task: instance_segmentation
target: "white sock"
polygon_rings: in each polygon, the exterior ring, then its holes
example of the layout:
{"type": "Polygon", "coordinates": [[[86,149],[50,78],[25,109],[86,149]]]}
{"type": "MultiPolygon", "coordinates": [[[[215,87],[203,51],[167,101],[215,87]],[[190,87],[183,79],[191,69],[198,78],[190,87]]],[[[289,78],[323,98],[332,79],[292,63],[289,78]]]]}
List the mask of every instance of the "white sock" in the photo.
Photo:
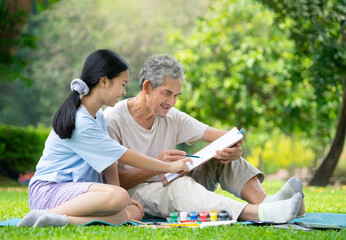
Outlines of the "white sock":
{"type": "Polygon", "coordinates": [[[66,215],[61,215],[50,212],[48,212],[48,213],[39,217],[36,221],[34,225],[34,227],[38,227],[53,226],[64,226],[68,224],[68,219],[66,215]]]}
{"type": "Polygon", "coordinates": [[[296,217],[299,210],[302,197],[302,193],[296,193],[292,198],[284,200],[273,202],[269,202],[263,203],[263,202],[259,205],[258,212],[259,217],[260,221],[268,221],[278,223],[286,223],[292,220],[296,217]]]}
{"type": "Polygon", "coordinates": [[[38,218],[43,215],[47,214],[47,210],[32,210],[22,218],[16,226],[18,227],[29,226],[33,226],[38,218]]]}
{"type": "Polygon", "coordinates": [[[263,203],[268,202],[272,202],[289,199],[293,197],[295,194],[299,192],[300,193],[304,196],[303,191],[303,184],[301,180],[297,178],[293,177],[291,178],[290,178],[278,192],[273,195],[270,195],[266,197],[263,201],[263,203]]]}

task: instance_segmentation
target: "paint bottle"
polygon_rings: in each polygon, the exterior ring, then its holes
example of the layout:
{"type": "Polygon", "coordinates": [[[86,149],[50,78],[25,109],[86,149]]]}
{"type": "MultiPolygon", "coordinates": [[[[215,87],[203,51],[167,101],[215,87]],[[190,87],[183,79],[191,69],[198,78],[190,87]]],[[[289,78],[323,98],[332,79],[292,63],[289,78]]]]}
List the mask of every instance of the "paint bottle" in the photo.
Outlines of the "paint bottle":
{"type": "Polygon", "coordinates": [[[210,214],[210,221],[215,222],[213,221],[217,221],[217,212],[215,211],[211,211],[210,214]]]}
{"type": "Polygon", "coordinates": [[[177,212],[171,212],[170,215],[170,219],[171,223],[177,223],[178,221],[177,216],[177,212]]]}
{"type": "Polygon", "coordinates": [[[228,215],[227,211],[221,211],[220,214],[221,220],[224,221],[228,220],[228,215]]]}
{"type": "Polygon", "coordinates": [[[197,212],[190,212],[190,220],[193,221],[197,221],[197,212]]]}
{"type": "Polygon", "coordinates": [[[188,213],[186,212],[181,212],[179,213],[180,219],[180,221],[187,221],[188,220],[187,215],[188,217],[188,213]]]}
{"type": "Polygon", "coordinates": [[[207,222],[207,216],[208,216],[207,212],[200,212],[200,218],[201,222],[207,222]]]}

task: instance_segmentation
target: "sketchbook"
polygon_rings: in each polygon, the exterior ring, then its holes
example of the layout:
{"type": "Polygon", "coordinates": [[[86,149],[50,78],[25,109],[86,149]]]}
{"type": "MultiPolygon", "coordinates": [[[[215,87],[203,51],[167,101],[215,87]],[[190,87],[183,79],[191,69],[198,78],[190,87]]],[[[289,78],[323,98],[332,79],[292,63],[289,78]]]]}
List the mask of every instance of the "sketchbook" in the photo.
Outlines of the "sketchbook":
{"type": "MultiPolygon", "coordinates": [[[[195,156],[199,156],[199,158],[190,158],[193,162],[193,164],[187,163],[187,164],[189,168],[188,172],[189,172],[199,166],[211,159],[215,156],[217,150],[221,150],[223,149],[231,146],[243,139],[243,135],[235,126],[234,128],[202,149],[194,154],[195,156]]],[[[162,183],[164,186],[177,178],[182,176],[187,173],[182,174],[176,173],[168,173],[164,174],[160,174],[161,179],[162,183]]]]}

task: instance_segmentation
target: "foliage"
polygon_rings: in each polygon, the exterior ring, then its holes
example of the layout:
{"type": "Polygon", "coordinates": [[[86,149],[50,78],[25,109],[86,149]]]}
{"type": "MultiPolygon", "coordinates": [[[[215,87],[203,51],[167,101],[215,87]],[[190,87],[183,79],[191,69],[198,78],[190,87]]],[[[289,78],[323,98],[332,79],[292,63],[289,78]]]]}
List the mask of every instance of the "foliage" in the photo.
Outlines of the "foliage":
{"type": "MultiPolygon", "coordinates": [[[[275,229],[268,227],[256,227],[236,225],[231,227],[212,227],[197,229],[176,228],[170,229],[151,229],[127,227],[117,227],[95,226],[86,227],[80,226],[53,227],[39,228],[34,229],[30,227],[23,228],[11,227],[4,227],[0,228],[0,239],[60,239],[64,238],[75,239],[107,239],[111,238],[128,239],[229,239],[230,235],[234,239],[297,239],[344,239],[346,230],[336,231],[320,231],[306,232],[293,230],[275,229]]],[[[329,187],[323,188],[311,187],[305,188],[305,201],[308,212],[323,212],[346,213],[346,207],[343,200],[346,189],[345,187],[329,187]]],[[[0,190],[0,220],[22,217],[29,211],[27,200],[27,189],[22,187],[12,188],[1,187],[0,190]]],[[[270,195],[279,190],[284,182],[264,182],[264,188],[270,195]]],[[[223,191],[217,189],[217,193],[227,196],[223,191]]]]}
{"type": "MultiPolygon", "coordinates": [[[[308,39],[315,39],[318,43],[315,49],[312,42],[306,42],[302,45],[311,50],[311,54],[297,54],[297,41],[291,35],[292,20],[288,19],[278,22],[275,14],[266,7],[257,2],[248,0],[220,0],[215,2],[206,14],[197,23],[197,30],[187,38],[177,35],[173,37],[173,44],[180,44],[181,51],[176,54],[185,64],[188,78],[178,103],[179,108],[202,121],[214,126],[223,127],[229,129],[234,126],[243,127],[256,134],[258,146],[263,149],[266,142],[271,138],[271,134],[279,129],[288,136],[309,140],[310,146],[316,152],[316,156],[320,157],[324,150],[330,146],[331,140],[335,132],[342,91],[341,72],[340,66],[344,64],[344,52],[340,51],[343,47],[338,31],[335,38],[329,40],[328,36],[333,36],[333,28],[328,29],[329,19],[324,27],[325,35],[312,35],[316,32],[309,33],[308,39]],[[328,43],[330,49],[318,49],[328,43]],[[319,64],[326,66],[316,65],[316,60],[320,57],[319,64]],[[318,78],[321,83],[317,87],[318,78]],[[333,48],[331,43],[336,43],[333,48]]],[[[271,1],[285,11],[281,1],[271,1]]],[[[309,20],[300,24],[314,25],[309,20]]],[[[300,39],[305,40],[305,34],[300,32],[300,39]]],[[[311,1],[302,1],[307,4],[311,1]]],[[[295,1],[283,1],[286,3],[295,1]]]]}
{"type": "Polygon", "coordinates": [[[39,99],[36,91],[25,82],[19,79],[17,79],[10,83],[2,83],[0,90],[0,120],[1,122],[17,126],[36,125],[39,119],[39,113],[36,107],[39,99]]]}
{"type": "Polygon", "coordinates": [[[197,24],[197,31],[187,39],[177,39],[176,42],[186,46],[185,50],[178,52],[177,56],[185,63],[188,79],[184,88],[184,92],[178,104],[181,109],[209,124],[218,124],[229,128],[235,125],[253,129],[257,128],[266,135],[277,125],[288,134],[292,134],[300,125],[310,126],[310,112],[314,109],[312,105],[314,97],[311,93],[312,88],[308,81],[302,81],[296,84],[289,80],[294,60],[292,53],[294,45],[292,41],[288,40],[286,32],[272,25],[274,20],[274,15],[259,4],[246,0],[241,1],[216,1],[210,10],[197,24]]]}
{"type": "Polygon", "coordinates": [[[63,0],[53,5],[51,9],[31,17],[26,27],[26,33],[31,34],[37,38],[36,44],[38,48],[31,50],[26,48],[18,50],[17,55],[24,59],[28,59],[29,63],[25,70],[24,75],[32,80],[32,87],[22,86],[18,83],[8,84],[4,87],[0,86],[0,121],[9,124],[15,124],[24,126],[28,124],[36,125],[40,123],[49,126],[55,113],[70,91],[69,86],[71,80],[79,76],[85,59],[90,53],[100,48],[109,48],[119,53],[130,65],[130,78],[127,97],[136,95],[139,89],[138,78],[139,71],[146,58],[155,53],[167,52],[168,46],[166,38],[169,32],[180,31],[185,34],[194,26],[194,21],[199,14],[205,10],[208,2],[207,0],[177,1],[154,1],[150,0],[138,1],[134,0],[126,1],[112,1],[108,0],[98,1],[87,0],[83,1],[73,0],[63,0]],[[27,99],[26,104],[31,107],[19,103],[24,95],[27,99]],[[25,116],[12,122],[15,114],[25,116]]]}
{"type": "MultiPolygon", "coordinates": [[[[274,133],[269,140],[265,143],[263,148],[255,143],[254,142],[255,147],[250,148],[247,159],[253,166],[259,167],[266,174],[276,173],[280,169],[285,169],[292,170],[296,168],[308,167],[312,167],[315,156],[314,152],[304,144],[301,139],[290,138],[281,134],[274,133]],[[262,162],[259,162],[259,159],[262,159],[262,162]]],[[[252,141],[256,141],[256,136],[252,136],[252,141]]]]}
{"type": "Polygon", "coordinates": [[[319,97],[318,102],[321,106],[327,103],[330,98],[335,98],[339,100],[341,88],[339,88],[342,83],[345,72],[345,40],[343,35],[345,30],[346,10],[346,4],[345,0],[314,0],[312,1],[298,0],[293,1],[287,0],[280,1],[276,0],[260,0],[265,4],[275,11],[278,22],[284,22],[290,32],[290,36],[296,43],[296,51],[297,55],[303,58],[308,57],[312,60],[310,68],[315,91],[319,97]]]}
{"type": "MultiPolygon", "coordinates": [[[[294,40],[295,44],[295,55],[297,58],[297,66],[305,61],[305,59],[309,59],[311,63],[306,72],[309,78],[309,82],[313,87],[315,98],[314,102],[317,107],[318,111],[311,115],[313,125],[306,130],[313,138],[319,141],[327,138],[331,136],[335,136],[328,153],[311,181],[312,185],[323,185],[327,184],[340,157],[345,140],[346,132],[346,59],[345,51],[346,43],[345,25],[346,15],[346,0],[314,0],[310,1],[300,0],[296,0],[292,1],[288,0],[260,0],[267,6],[274,10],[278,24],[284,24],[290,34],[290,39],[294,40]],[[339,114],[339,118],[336,129],[334,126],[335,120],[339,114]]],[[[296,79],[301,82],[301,76],[296,79]]]]}
{"type": "MultiPolygon", "coordinates": [[[[26,12],[27,9],[21,9],[16,12],[10,12],[9,4],[20,5],[22,4],[20,2],[4,0],[0,0],[0,71],[0,83],[5,82],[11,82],[17,79],[21,79],[30,84],[30,79],[21,72],[28,62],[27,59],[15,54],[15,50],[18,48],[35,48],[36,37],[33,35],[22,30],[23,27],[29,16],[30,12],[26,12]]],[[[31,11],[35,13],[45,11],[50,4],[57,2],[57,0],[47,0],[42,3],[33,0],[32,3],[36,7],[31,11]]]]}
{"type": "Polygon", "coordinates": [[[0,172],[2,175],[9,176],[14,178],[18,177],[18,173],[24,173],[27,171],[33,171],[42,153],[44,147],[44,143],[49,134],[49,130],[44,128],[22,127],[17,127],[1,124],[0,125],[0,172]]]}
{"type": "Polygon", "coordinates": [[[9,50],[15,46],[24,47],[34,47],[34,37],[28,34],[22,33],[15,26],[19,24],[24,24],[25,18],[27,17],[27,13],[22,10],[12,14],[9,13],[9,7],[7,1],[3,0],[0,0],[0,65],[0,82],[8,82],[17,78],[21,78],[27,81],[29,80],[21,74],[21,71],[26,64],[25,60],[13,55],[9,50]]]}
{"type": "Polygon", "coordinates": [[[35,16],[33,16],[28,24],[31,32],[38,38],[37,44],[39,47],[33,51],[22,51],[19,53],[31,60],[26,69],[26,74],[32,81],[31,94],[34,96],[31,108],[35,109],[38,117],[36,124],[43,123],[48,126],[51,125],[53,116],[70,91],[70,83],[72,79],[79,77],[82,66],[85,59],[91,52],[95,50],[95,39],[92,33],[94,30],[92,25],[84,24],[87,19],[93,19],[95,14],[87,9],[93,8],[93,1],[89,0],[83,1],[83,5],[75,0],[68,3],[69,7],[66,9],[66,2],[61,1],[56,4],[50,9],[35,16]]]}
{"type": "MultiPolygon", "coordinates": [[[[104,31],[98,33],[100,39],[97,43],[97,48],[110,48],[116,51],[128,61],[131,67],[130,72],[130,80],[128,84],[128,92],[126,97],[131,97],[137,95],[139,88],[138,78],[140,70],[145,60],[153,54],[157,54],[170,52],[167,40],[167,36],[172,33],[179,32],[184,36],[188,34],[194,26],[195,19],[203,13],[209,4],[209,0],[189,0],[191,1],[179,0],[171,1],[165,0],[161,1],[147,0],[140,1],[134,0],[128,0],[125,5],[123,1],[104,0],[99,2],[97,10],[99,14],[103,16],[102,21],[104,25],[104,31]]],[[[175,45],[171,48],[175,49],[175,45]]]]}

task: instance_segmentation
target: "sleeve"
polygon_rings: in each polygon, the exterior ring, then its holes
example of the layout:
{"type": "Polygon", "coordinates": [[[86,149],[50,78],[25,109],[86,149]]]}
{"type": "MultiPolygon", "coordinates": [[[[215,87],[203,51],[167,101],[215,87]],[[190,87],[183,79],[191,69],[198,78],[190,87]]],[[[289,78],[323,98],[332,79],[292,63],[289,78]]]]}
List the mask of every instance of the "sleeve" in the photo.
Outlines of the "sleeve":
{"type": "Polygon", "coordinates": [[[199,140],[200,140],[208,127],[209,126],[199,121],[185,113],[180,111],[176,109],[174,109],[174,121],[177,123],[178,127],[177,142],[178,144],[184,142],[185,142],[190,145],[199,140]]]}
{"type": "Polygon", "coordinates": [[[100,126],[96,123],[88,124],[84,124],[84,127],[79,128],[73,136],[74,139],[73,144],[73,150],[85,161],[93,168],[100,173],[106,168],[115,162],[128,150],[116,141],[110,138],[107,132],[100,126]]]}
{"type": "Polygon", "coordinates": [[[119,128],[118,123],[116,118],[115,118],[110,114],[108,115],[107,115],[105,119],[107,127],[107,131],[110,137],[115,140],[119,143],[122,144],[121,131],[119,131],[119,128]]]}

